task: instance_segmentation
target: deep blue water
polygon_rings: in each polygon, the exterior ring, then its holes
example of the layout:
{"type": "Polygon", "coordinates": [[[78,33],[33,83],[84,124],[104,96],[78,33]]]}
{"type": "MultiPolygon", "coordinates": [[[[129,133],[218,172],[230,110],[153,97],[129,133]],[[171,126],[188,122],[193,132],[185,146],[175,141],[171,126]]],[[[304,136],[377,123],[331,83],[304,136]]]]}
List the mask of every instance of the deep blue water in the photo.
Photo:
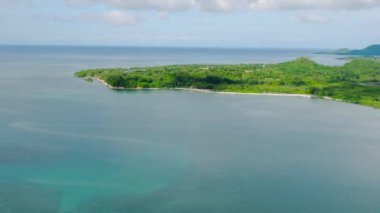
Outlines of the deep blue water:
{"type": "Polygon", "coordinates": [[[310,57],[321,63],[338,65],[344,63],[328,55],[312,55],[317,50],[234,49],[215,49],[88,47],[0,46],[0,213],[80,212],[87,213],[138,212],[231,212],[286,213],[303,212],[359,213],[380,211],[380,111],[367,107],[325,100],[290,97],[278,97],[210,94],[179,91],[113,91],[96,82],[89,83],[73,77],[74,72],[85,68],[144,66],[171,64],[216,63],[272,63],[290,60],[301,56],[310,57]]]}

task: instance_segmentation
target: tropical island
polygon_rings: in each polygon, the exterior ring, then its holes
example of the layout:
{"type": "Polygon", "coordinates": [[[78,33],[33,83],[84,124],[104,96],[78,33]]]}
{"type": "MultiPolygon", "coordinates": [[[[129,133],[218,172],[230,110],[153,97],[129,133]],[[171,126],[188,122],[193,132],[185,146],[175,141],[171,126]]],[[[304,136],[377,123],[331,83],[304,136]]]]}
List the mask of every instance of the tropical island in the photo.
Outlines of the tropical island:
{"type": "Polygon", "coordinates": [[[371,45],[363,49],[359,50],[352,50],[345,48],[333,51],[321,52],[315,53],[318,54],[331,54],[340,55],[353,56],[372,57],[376,56],[380,56],[380,44],[373,44],[375,45],[371,45]]]}
{"type": "Polygon", "coordinates": [[[342,66],[329,66],[318,64],[311,60],[306,58],[300,58],[289,62],[274,64],[248,64],[226,65],[179,65],[148,67],[136,67],[125,69],[121,68],[107,69],[94,69],[86,70],[75,73],[75,76],[90,81],[96,79],[104,83],[113,89],[192,89],[205,91],[247,93],[272,94],[292,94],[307,95],[311,97],[329,98],[346,102],[380,108],[380,61],[375,59],[357,59],[349,62],[342,66]]]}

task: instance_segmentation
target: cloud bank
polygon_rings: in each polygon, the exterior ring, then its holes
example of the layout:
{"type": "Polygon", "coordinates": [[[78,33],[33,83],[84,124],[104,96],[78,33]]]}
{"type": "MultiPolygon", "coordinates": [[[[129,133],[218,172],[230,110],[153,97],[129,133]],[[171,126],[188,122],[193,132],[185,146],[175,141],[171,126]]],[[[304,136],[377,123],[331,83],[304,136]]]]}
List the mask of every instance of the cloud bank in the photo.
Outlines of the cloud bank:
{"type": "Polygon", "coordinates": [[[77,5],[87,5],[100,3],[103,4],[110,5],[117,8],[122,8],[130,10],[145,10],[168,11],[195,10],[208,11],[214,11],[255,10],[303,10],[312,9],[335,10],[355,10],[376,8],[380,8],[380,0],[65,0],[68,4],[77,5]]]}

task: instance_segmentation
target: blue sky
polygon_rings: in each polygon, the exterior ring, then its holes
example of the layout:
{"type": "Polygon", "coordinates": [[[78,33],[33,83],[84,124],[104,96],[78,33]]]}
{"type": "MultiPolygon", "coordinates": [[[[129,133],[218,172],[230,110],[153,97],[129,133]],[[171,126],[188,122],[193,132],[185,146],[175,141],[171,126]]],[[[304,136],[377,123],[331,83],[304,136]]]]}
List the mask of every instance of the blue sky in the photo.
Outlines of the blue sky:
{"type": "Polygon", "coordinates": [[[166,46],[217,47],[298,48],[361,48],[373,43],[380,43],[380,0],[0,0],[0,44],[42,44],[65,45],[112,45],[135,46],[166,46]]]}

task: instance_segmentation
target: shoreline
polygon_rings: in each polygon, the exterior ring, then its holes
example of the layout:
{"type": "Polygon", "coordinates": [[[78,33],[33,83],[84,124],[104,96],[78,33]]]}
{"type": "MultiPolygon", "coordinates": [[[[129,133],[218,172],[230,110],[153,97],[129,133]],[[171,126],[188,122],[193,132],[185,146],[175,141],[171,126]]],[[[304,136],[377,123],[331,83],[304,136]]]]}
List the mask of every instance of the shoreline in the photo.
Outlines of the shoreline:
{"type": "Polygon", "coordinates": [[[276,96],[295,97],[312,98],[316,97],[316,96],[304,94],[295,94],[277,93],[271,93],[267,92],[263,93],[252,93],[246,92],[248,93],[240,92],[233,92],[215,91],[205,89],[187,88],[175,88],[172,90],[181,90],[195,92],[209,93],[213,93],[229,95],[245,95],[264,96],[276,96]]]}
{"type": "MultiPolygon", "coordinates": [[[[269,93],[271,92],[263,93],[248,93],[236,92],[232,92],[214,91],[205,89],[187,88],[133,88],[115,87],[109,84],[103,80],[95,77],[92,77],[96,80],[109,88],[113,90],[121,90],[119,91],[126,90],[134,91],[143,90],[179,90],[191,92],[206,93],[211,93],[225,95],[243,95],[262,96],[266,96],[287,97],[294,97],[305,98],[309,99],[316,98],[329,101],[335,101],[345,103],[349,103],[351,102],[346,102],[340,99],[335,99],[327,96],[323,96],[323,97],[319,96],[304,94],[297,94],[275,93],[269,93]]],[[[371,106],[362,105],[361,106],[369,107],[371,106]]]]}
{"type": "MultiPolygon", "coordinates": [[[[194,92],[205,93],[211,93],[229,95],[244,95],[265,96],[271,96],[292,97],[313,98],[319,98],[329,100],[336,100],[329,97],[319,97],[314,95],[302,94],[296,94],[276,93],[269,93],[271,92],[263,93],[252,93],[236,92],[232,92],[214,91],[206,89],[188,88],[133,88],[115,87],[109,84],[103,80],[98,78],[93,78],[95,79],[99,82],[111,89],[114,90],[178,90],[194,92]]],[[[339,101],[341,100],[337,100],[335,101],[339,101]]]]}

